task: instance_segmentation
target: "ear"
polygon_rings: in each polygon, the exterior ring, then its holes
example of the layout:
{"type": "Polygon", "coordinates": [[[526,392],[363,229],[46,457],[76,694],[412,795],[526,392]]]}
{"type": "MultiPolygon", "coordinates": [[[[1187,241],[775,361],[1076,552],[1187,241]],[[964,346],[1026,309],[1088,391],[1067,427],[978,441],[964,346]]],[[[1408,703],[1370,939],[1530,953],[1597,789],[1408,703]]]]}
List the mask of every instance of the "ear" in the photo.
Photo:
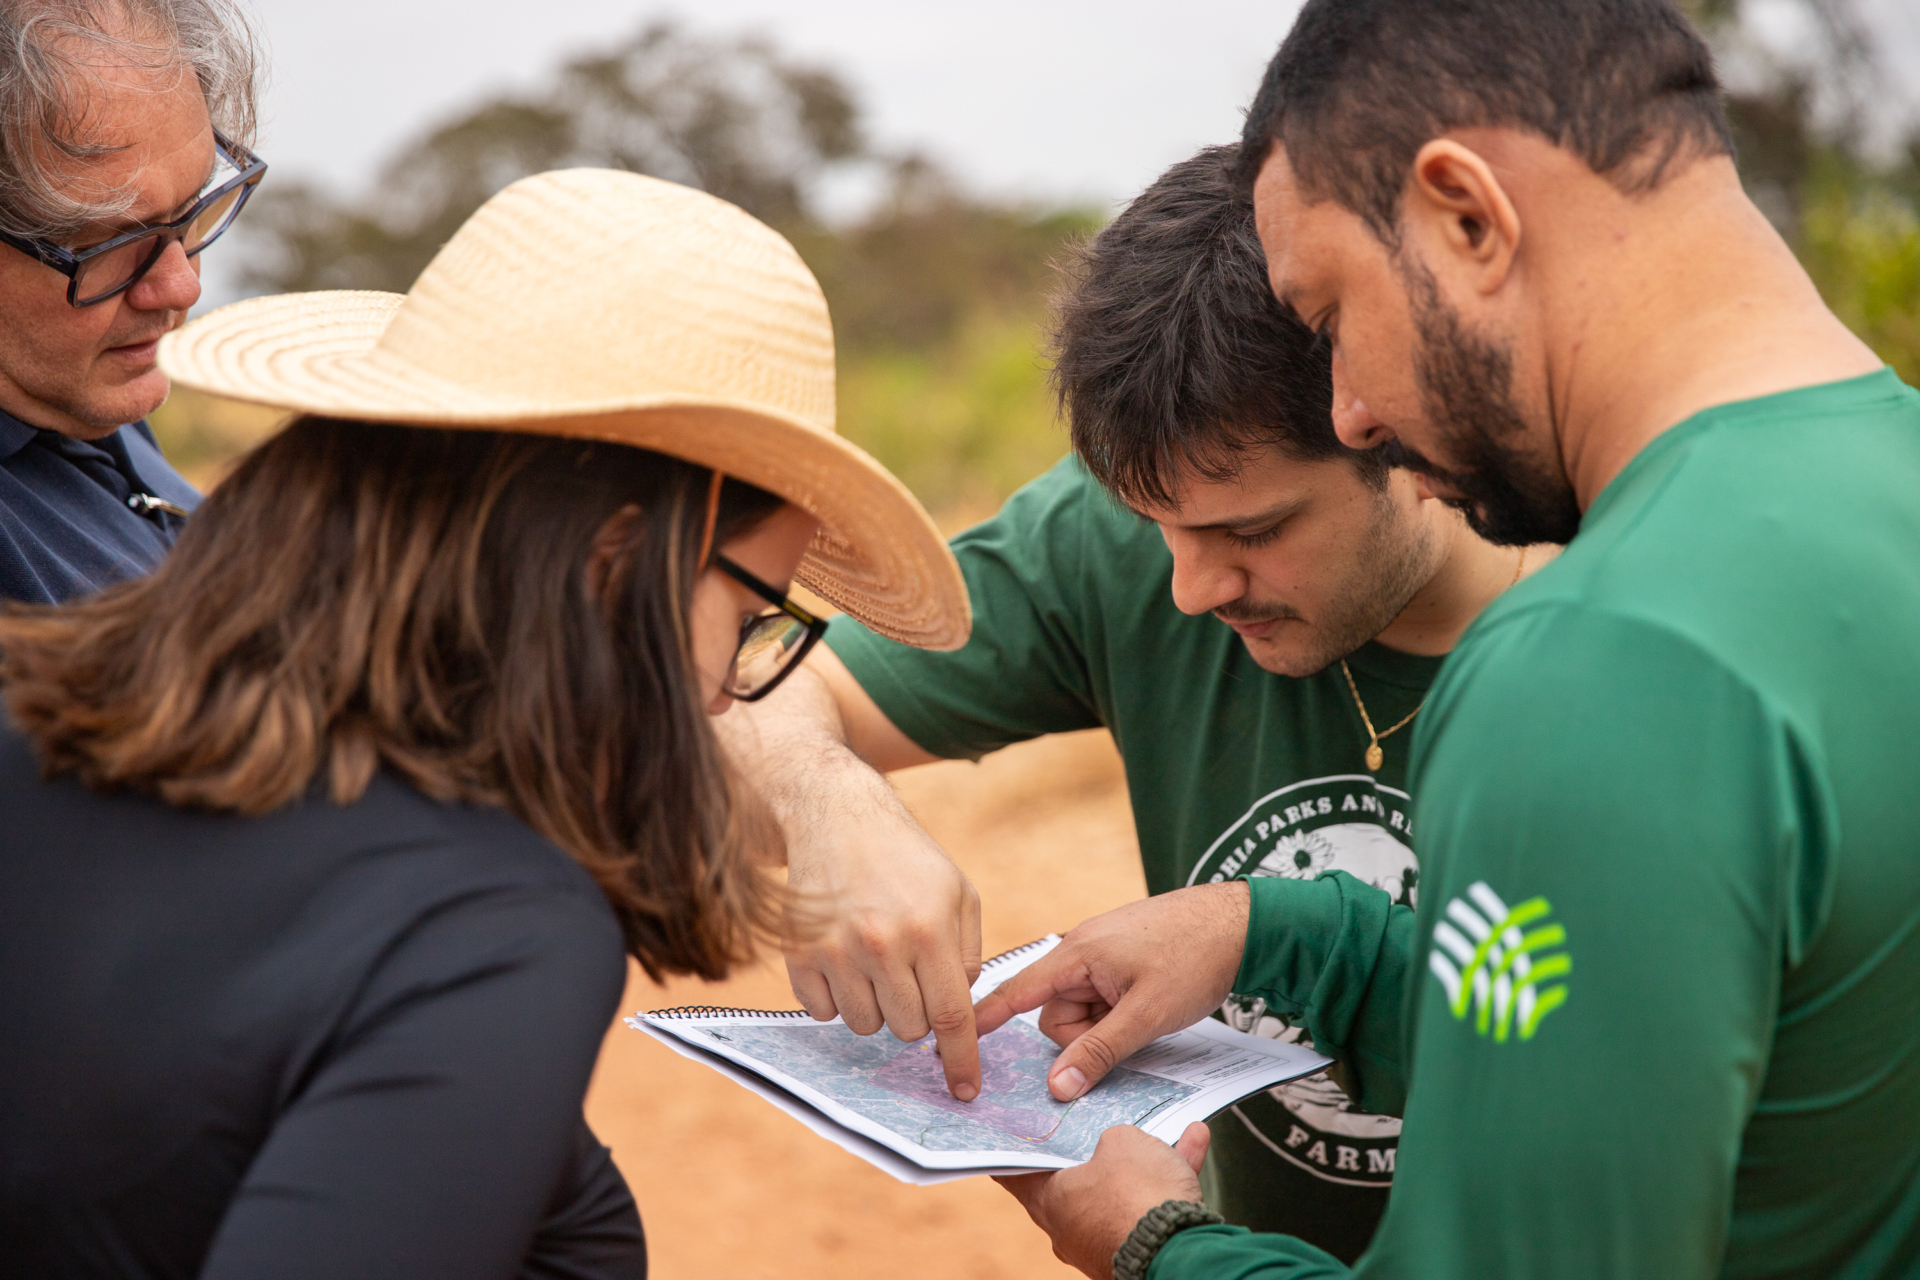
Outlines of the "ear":
{"type": "Polygon", "coordinates": [[[587,589],[591,598],[604,601],[614,563],[632,546],[643,512],[637,504],[627,503],[620,507],[602,523],[590,542],[585,570],[587,589]]]}
{"type": "MultiPolygon", "coordinates": [[[[1521,223],[1511,198],[1482,155],[1454,140],[1442,138],[1428,142],[1416,155],[1407,195],[1406,222],[1425,225],[1456,264],[1464,266],[1476,289],[1484,295],[1498,291],[1510,272],[1521,241],[1521,223]]],[[[1441,258],[1429,255],[1428,261],[1437,266],[1441,258]]]]}

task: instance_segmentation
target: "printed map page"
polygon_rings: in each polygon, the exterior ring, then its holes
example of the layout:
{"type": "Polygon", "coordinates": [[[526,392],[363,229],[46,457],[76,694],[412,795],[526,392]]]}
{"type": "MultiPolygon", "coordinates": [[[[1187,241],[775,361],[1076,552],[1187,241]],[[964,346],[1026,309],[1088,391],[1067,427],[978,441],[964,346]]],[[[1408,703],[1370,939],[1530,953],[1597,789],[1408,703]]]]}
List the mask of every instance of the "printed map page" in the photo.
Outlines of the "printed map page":
{"type": "MultiPolygon", "coordinates": [[[[728,1076],[823,1137],[904,1182],[925,1185],[975,1174],[1066,1167],[1089,1159],[1105,1129],[1131,1123],[1170,1143],[1183,1128],[1258,1090],[1323,1069],[1331,1060],[1300,1046],[1250,1035],[1209,1017],[1159,1039],[1131,1056],[1084,1096],[1069,1105],[1054,1101],[1044,1083],[1058,1048],[1038,1030],[1037,1015],[1023,1014],[980,1041],[984,1092],[970,1104],[948,1094],[931,1038],[906,1046],[884,1033],[860,1038],[837,1021],[817,1024],[800,1012],[700,1007],[656,1011],[627,1018],[628,1024],[728,1076]]],[[[1061,942],[1057,934],[989,959],[972,988],[976,1000],[1061,942]]]]}
{"type": "Polygon", "coordinates": [[[861,1038],[840,1024],[731,1025],[693,1028],[693,1038],[707,1039],[778,1066],[786,1074],[927,1150],[997,1152],[1030,1150],[1078,1161],[1090,1158],[1101,1132],[1116,1124],[1138,1124],[1200,1091],[1193,1086],[1120,1067],[1076,1102],[1060,1104],[1047,1091],[1046,1074],[1059,1048],[1027,1021],[1016,1019],[980,1041],[984,1088],[974,1103],[963,1103],[949,1095],[931,1037],[905,1045],[884,1034],[861,1038]]]}

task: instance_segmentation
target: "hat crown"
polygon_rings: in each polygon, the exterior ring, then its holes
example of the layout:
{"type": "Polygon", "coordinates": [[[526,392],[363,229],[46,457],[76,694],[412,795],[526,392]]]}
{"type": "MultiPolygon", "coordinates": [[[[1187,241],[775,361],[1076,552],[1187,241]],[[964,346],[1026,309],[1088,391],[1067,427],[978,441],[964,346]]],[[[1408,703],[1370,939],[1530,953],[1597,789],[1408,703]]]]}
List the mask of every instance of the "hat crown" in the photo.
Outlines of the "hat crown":
{"type": "Polygon", "coordinates": [[[257,298],[228,305],[167,335],[160,344],[160,366],[180,385],[301,413],[427,427],[484,429],[607,441],[679,457],[759,486],[814,515],[821,524],[794,577],[878,632],[904,643],[952,649],[968,639],[971,613],[964,579],[936,527],[908,490],[870,456],[834,433],[834,353],[827,309],[817,283],[787,240],[735,207],[692,189],[626,173],[572,169],[521,180],[489,199],[430,263],[409,295],[340,290],[257,298]]]}
{"type": "Polygon", "coordinates": [[[632,173],[576,168],[517,180],[491,198],[431,260],[376,345],[383,354],[470,390],[540,406],[543,413],[649,398],[749,403],[829,433],[834,429],[834,351],[827,304],[810,270],[784,238],[735,206],[695,189],[632,173]]]}

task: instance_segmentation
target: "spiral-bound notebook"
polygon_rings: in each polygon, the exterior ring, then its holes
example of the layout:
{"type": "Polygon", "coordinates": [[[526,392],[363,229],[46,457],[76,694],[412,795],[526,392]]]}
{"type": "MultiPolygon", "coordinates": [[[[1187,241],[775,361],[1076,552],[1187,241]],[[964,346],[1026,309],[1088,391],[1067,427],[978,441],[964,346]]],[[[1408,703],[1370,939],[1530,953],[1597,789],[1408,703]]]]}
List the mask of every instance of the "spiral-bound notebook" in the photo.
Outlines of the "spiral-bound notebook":
{"type": "MultiPolygon", "coordinates": [[[[905,1182],[926,1185],[961,1177],[1070,1167],[1089,1159],[1101,1133],[1112,1125],[1133,1124],[1171,1143],[1191,1121],[1203,1120],[1253,1092],[1323,1069],[1330,1060],[1297,1045],[1250,1035],[1210,1018],[1155,1041],[1121,1063],[1094,1088],[1070,1104],[1053,1100],[1045,1080],[1059,1048],[1038,1029],[1037,1014],[1021,1015],[980,1041],[983,1089],[971,1104],[948,1094],[931,1037],[905,1045],[886,1032],[862,1038],[839,1021],[815,1022],[803,1011],[761,1011],[697,1006],[635,1014],[625,1022],[744,1085],[825,1137],[905,1182]]],[[[973,990],[975,1001],[1059,943],[1053,935],[987,961],[973,990]]]]}

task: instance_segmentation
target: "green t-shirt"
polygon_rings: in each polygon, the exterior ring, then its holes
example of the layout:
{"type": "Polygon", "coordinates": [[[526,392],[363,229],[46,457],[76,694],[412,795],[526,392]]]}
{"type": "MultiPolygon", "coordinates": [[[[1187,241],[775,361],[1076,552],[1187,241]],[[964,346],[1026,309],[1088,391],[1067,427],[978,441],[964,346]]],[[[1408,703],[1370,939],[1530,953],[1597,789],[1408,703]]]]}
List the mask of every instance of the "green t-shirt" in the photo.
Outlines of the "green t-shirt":
{"type": "MultiPolygon", "coordinates": [[[[1123,754],[1147,882],[1152,893],[1244,873],[1306,878],[1336,868],[1409,901],[1416,882],[1405,781],[1410,729],[1385,740],[1386,764],[1376,779],[1364,769],[1366,734],[1339,666],[1306,680],[1276,676],[1255,665],[1238,636],[1212,616],[1184,616],[1171,601],[1171,557],[1157,529],[1117,505],[1069,458],[1013,496],[998,516],[953,540],[976,613],[972,640],[958,653],[927,652],[886,641],[846,619],[836,621],[827,641],[897,728],[937,756],[968,759],[1038,735],[1105,725],[1123,754]]],[[[1355,1111],[1333,1082],[1319,1076],[1252,1098],[1217,1118],[1208,1194],[1231,1221],[1304,1235],[1344,1257],[1358,1256],[1376,1226],[1396,1158],[1399,1120],[1355,1111]]],[[[1441,662],[1368,645],[1348,660],[1375,725],[1392,725],[1419,705],[1441,662]]],[[[1224,1013],[1235,1024],[1272,1035],[1299,1035],[1258,1003],[1237,1000],[1224,1013]]],[[[1049,867],[1034,866],[1036,887],[1049,867]]]]}
{"type": "MultiPolygon", "coordinates": [[[[1451,658],[1423,715],[1413,763],[1426,878],[1414,913],[1339,875],[1309,883],[1258,882],[1239,987],[1299,1013],[1357,1071],[1364,1100],[1406,1115],[1400,1171],[1381,1231],[1356,1274],[1436,1280],[1518,1277],[1911,1277],[1920,1273],[1920,844],[1912,806],[1920,781],[1920,395],[1888,372],[1711,409],[1658,438],[1600,495],[1564,556],[1486,610],[1451,658]]],[[[1345,1269],[1294,1239],[1202,1227],[1178,1234],[1153,1262],[1154,1279],[1346,1275],[1345,1269]]]]}

